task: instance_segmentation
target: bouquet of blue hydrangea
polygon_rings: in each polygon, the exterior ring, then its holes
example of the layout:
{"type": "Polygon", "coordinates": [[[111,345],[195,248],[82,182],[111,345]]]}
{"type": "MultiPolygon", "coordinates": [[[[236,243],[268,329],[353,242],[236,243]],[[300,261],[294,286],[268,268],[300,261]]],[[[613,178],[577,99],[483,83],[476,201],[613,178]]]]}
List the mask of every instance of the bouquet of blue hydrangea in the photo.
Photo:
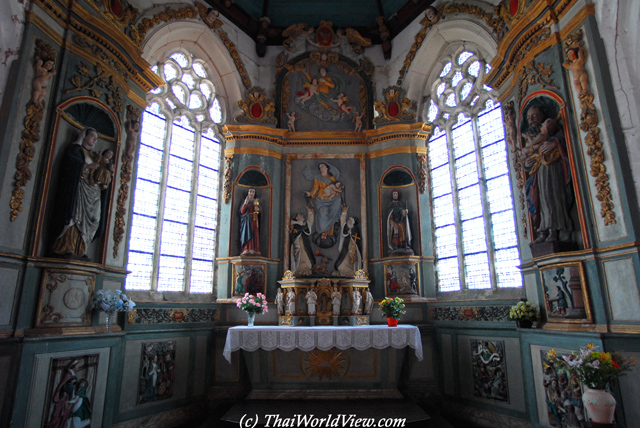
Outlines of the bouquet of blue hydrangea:
{"type": "Polygon", "coordinates": [[[94,293],[91,309],[96,309],[107,313],[120,312],[129,312],[133,310],[136,305],[134,302],[119,290],[111,291],[113,290],[100,290],[94,293]]]}

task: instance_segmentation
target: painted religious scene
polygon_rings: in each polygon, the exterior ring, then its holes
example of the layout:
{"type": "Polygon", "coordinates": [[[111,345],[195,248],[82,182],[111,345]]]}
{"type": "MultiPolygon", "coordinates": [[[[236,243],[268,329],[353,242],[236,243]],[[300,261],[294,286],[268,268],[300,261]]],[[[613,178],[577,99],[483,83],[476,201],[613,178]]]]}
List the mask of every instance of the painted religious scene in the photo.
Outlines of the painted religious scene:
{"type": "Polygon", "coordinates": [[[91,425],[91,418],[93,407],[97,374],[99,354],[52,359],[45,411],[45,428],[87,427],[91,425]]]}
{"type": "Polygon", "coordinates": [[[234,280],[235,278],[233,294],[239,296],[249,293],[255,295],[258,293],[266,293],[266,264],[234,264],[234,280]]]}
{"type": "Polygon", "coordinates": [[[385,287],[386,295],[394,295],[417,294],[419,293],[418,279],[418,267],[417,263],[390,263],[385,265],[385,287]]]}
{"type": "Polygon", "coordinates": [[[175,381],[175,371],[176,341],[167,341],[165,342],[148,342],[143,344],[138,393],[138,404],[167,399],[173,396],[175,381]]]}
{"type": "Polygon", "coordinates": [[[546,359],[546,351],[540,351],[540,356],[542,365],[539,369],[543,372],[542,379],[542,384],[544,388],[545,396],[546,410],[545,415],[549,426],[563,428],[578,428],[586,426],[586,420],[584,406],[582,399],[582,391],[580,382],[576,376],[571,374],[558,372],[546,359]]]}
{"type": "Polygon", "coordinates": [[[500,401],[509,402],[509,396],[505,356],[505,349],[503,341],[491,341],[471,339],[471,344],[473,367],[473,386],[474,384],[473,396],[491,399],[500,401]]]}
{"type": "Polygon", "coordinates": [[[351,158],[329,158],[325,159],[292,159],[291,166],[290,199],[291,203],[288,242],[289,249],[288,266],[295,277],[323,277],[328,276],[353,278],[358,270],[363,269],[365,261],[363,253],[363,227],[361,219],[365,217],[361,197],[361,177],[363,173],[360,160],[351,158]]]}

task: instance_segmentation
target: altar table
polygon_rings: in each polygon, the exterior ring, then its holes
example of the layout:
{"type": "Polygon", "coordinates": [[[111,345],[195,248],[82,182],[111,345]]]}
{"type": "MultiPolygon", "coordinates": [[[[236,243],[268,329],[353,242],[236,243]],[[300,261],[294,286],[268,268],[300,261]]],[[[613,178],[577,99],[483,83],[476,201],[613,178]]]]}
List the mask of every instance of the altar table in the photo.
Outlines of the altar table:
{"type": "Polygon", "coordinates": [[[264,326],[256,327],[238,326],[228,329],[223,355],[227,361],[231,362],[231,353],[240,349],[247,351],[255,351],[259,349],[270,351],[278,349],[285,351],[300,349],[304,351],[311,351],[317,348],[323,351],[327,351],[333,348],[343,350],[354,348],[361,351],[369,348],[382,349],[390,347],[398,349],[408,346],[414,349],[417,359],[423,361],[423,348],[419,329],[415,326],[409,325],[399,325],[395,327],[389,327],[385,325],[366,325],[361,326],[343,326],[339,327],[327,326],[305,327],[275,326],[264,326]]]}

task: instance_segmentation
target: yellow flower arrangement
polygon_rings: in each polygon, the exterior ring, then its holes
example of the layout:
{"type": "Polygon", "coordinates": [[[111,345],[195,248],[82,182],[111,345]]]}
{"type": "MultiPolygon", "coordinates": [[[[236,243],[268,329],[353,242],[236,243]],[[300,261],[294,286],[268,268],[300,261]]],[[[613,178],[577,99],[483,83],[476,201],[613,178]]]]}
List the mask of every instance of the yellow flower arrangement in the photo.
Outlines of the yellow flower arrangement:
{"type": "Polygon", "coordinates": [[[510,309],[509,315],[511,320],[528,320],[535,321],[537,318],[537,307],[530,302],[523,299],[510,309]]]}

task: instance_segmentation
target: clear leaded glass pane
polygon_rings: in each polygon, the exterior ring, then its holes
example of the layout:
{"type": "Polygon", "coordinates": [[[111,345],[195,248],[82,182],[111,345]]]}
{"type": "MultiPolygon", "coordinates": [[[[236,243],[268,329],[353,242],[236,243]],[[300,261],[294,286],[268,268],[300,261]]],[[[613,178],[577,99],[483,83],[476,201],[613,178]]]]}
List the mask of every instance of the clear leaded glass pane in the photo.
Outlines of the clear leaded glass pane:
{"type": "MultiPolygon", "coordinates": [[[[460,91],[460,99],[456,99],[453,94],[443,95],[448,84],[441,79],[436,90],[444,112],[434,112],[454,126],[447,133],[440,131],[432,136],[428,149],[433,202],[432,207],[439,287],[439,291],[455,291],[465,289],[484,289],[494,287],[522,287],[516,227],[509,176],[507,147],[505,141],[500,104],[487,97],[482,98],[485,103],[483,110],[478,116],[471,118],[465,116],[461,107],[468,103],[473,106],[481,99],[482,89],[477,92],[472,81],[465,82],[460,91]],[[455,160],[453,165],[454,177],[451,178],[449,160],[451,155],[455,160]],[[462,239],[462,255],[458,251],[458,239],[462,239]],[[490,261],[495,262],[495,271],[490,268],[490,261]],[[464,281],[458,276],[464,271],[464,281]]],[[[440,74],[441,78],[452,75],[451,86],[460,85],[465,75],[462,71],[468,63],[467,76],[479,77],[484,63],[476,59],[468,60],[475,54],[465,50],[456,60],[457,64],[448,63],[440,74]]],[[[492,91],[490,87],[484,85],[484,91],[492,91]]],[[[491,68],[486,64],[487,74],[491,68]]]]}
{"type": "Polygon", "coordinates": [[[172,87],[172,91],[175,96],[180,103],[185,104],[186,104],[186,95],[183,88],[181,86],[177,85],[173,85],[172,87]]]}
{"type": "Polygon", "coordinates": [[[166,63],[163,68],[165,81],[169,82],[170,81],[176,78],[178,74],[176,67],[169,63],[166,63]]]}
{"type": "Polygon", "coordinates": [[[207,293],[211,292],[213,280],[213,261],[193,260],[191,270],[191,276],[190,293],[207,293]]]}
{"type": "Polygon", "coordinates": [[[209,85],[205,83],[201,83],[199,86],[200,90],[207,100],[211,99],[212,91],[209,85]]]}
{"type": "Polygon", "coordinates": [[[190,89],[194,89],[195,87],[195,82],[192,76],[188,73],[184,73],[181,79],[187,86],[190,89]]]}
{"type": "Polygon", "coordinates": [[[438,259],[437,267],[439,287],[440,291],[446,292],[457,291],[461,290],[459,274],[459,265],[457,256],[446,259],[438,259]]]}
{"type": "Polygon", "coordinates": [[[451,69],[453,64],[450,62],[449,61],[443,68],[439,76],[439,77],[443,77],[447,75],[451,69]]]}
{"type": "Polygon", "coordinates": [[[159,274],[157,291],[162,292],[179,292],[183,290],[185,258],[181,257],[176,257],[165,255],[161,255],[159,265],[159,274]]]}
{"type": "Polygon", "coordinates": [[[216,123],[220,123],[222,120],[222,111],[218,100],[219,99],[215,98],[212,106],[210,109],[210,113],[212,120],[216,123]]]}
{"type": "Polygon", "coordinates": [[[201,77],[202,78],[207,78],[207,75],[205,69],[203,65],[197,62],[193,62],[192,67],[197,76],[201,77]]]}
{"type": "Polygon", "coordinates": [[[203,105],[203,104],[202,100],[198,94],[192,93],[189,99],[189,103],[188,107],[191,109],[200,109],[203,105]]]}
{"type": "Polygon", "coordinates": [[[455,88],[458,84],[463,78],[462,72],[457,70],[452,79],[451,85],[455,88]]]}
{"type": "Polygon", "coordinates": [[[475,60],[471,65],[470,65],[467,71],[469,74],[475,77],[479,77],[480,69],[481,65],[480,61],[475,60]]]}
{"type": "Polygon", "coordinates": [[[435,121],[437,117],[439,109],[433,100],[430,100],[430,103],[428,111],[428,121],[431,122],[435,121]]]}
{"type": "Polygon", "coordinates": [[[187,68],[188,66],[188,61],[187,57],[184,54],[177,52],[173,54],[169,57],[171,58],[177,62],[182,68],[187,68]]]}
{"type": "Polygon", "coordinates": [[[146,253],[141,253],[129,250],[127,269],[132,272],[126,276],[126,289],[131,290],[149,290],[151,286],[151,279],[153,255],[146,253]]]}
{"type": "Polygon", "coordinates": [[[458,58],[458,64],[461,65],[469,58],[474,55],[473,52],[467,51],[465,51],[461,53],[458,58]]]}

